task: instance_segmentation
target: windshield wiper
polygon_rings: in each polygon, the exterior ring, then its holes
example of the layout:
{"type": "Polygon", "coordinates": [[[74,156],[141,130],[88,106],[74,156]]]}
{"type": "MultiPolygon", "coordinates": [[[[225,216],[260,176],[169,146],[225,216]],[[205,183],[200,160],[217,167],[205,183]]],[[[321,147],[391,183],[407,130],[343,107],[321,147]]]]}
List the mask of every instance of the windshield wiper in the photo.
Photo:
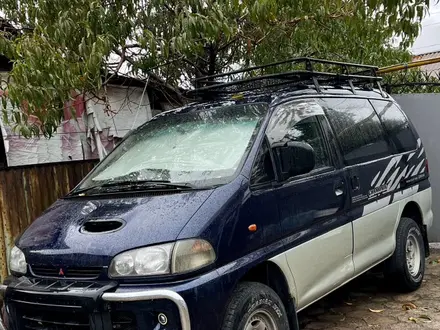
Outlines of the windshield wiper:
{"type": "Polygon", "coordinates": [[[167,187],[179,189],[191,189],[195,188],[190,184],[186,183],[173,183],[169,181],[163,180],[141,180],[137,181],[115,181],[102,184],[100,187],[104,187],[125,186],[136,186],[152,188],[156,188],[167,187]]]}
{"type": "Polygon", "coordinates": [[[117,191],[136,190],[145,189],[149,190],[154,189],[161,189],[165,188],[167,189],[184,190],[188,190],[195,189],[195,187],[188,183],[171,183],[170,181],[160,180],[142,180],[138,181],[114,181],[96,185],[82,189],[72,192],[72,195],[76,195],[83,194],[87,192],[95,189],[108,188],[121,188],[117,191]]]}

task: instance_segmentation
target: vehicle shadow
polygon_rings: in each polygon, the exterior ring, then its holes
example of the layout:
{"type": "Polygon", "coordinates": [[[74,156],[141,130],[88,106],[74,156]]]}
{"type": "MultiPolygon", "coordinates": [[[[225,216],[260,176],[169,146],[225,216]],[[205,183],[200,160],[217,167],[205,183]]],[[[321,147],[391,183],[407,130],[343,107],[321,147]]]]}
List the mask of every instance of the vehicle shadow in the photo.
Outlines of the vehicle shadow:
{"type": "Polygon", "coordinates": [[[307,308],[299,313],[299,321],[301,329],[329,329],[332,327],[356,328],[362,326],[371,326],[367,320],[371,316],[380,314],[388,300],[392,301],[394,296],[399,295],[389,290],[386,285],[383,275],[376,269],[360,276],[307,308]]]}

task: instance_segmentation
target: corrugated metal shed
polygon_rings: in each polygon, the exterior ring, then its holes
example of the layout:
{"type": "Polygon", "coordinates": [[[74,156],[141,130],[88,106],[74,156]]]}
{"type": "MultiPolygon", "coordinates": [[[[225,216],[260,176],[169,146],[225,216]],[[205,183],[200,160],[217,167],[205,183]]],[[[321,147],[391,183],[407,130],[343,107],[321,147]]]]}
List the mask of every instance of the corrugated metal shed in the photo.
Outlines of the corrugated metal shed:
{"type": "Polygon", "coordinates": [[[64,110],[63,120],[54,136],[49,139],[37,137],[26,140],[0,119],[0,126],[3,139],[3,147],[6,157],[8,167],[87,160],[100,159],[113,149],[119,140],[125,136],[129,131],[136,128],[148,120],[154,115],[177,105],[168,101],[173,98],[172,91],[168,91],[166,96],[163,89],[158,89],[153,85],[154,81],[150,81],[146,87],[146,81],[119,76],[112,79],[110,84],[94,98],[78,95],[75,100],[67,104],[64,110]],[[72,118],[70,108],[75,108],[76,118],[72,118]]]}

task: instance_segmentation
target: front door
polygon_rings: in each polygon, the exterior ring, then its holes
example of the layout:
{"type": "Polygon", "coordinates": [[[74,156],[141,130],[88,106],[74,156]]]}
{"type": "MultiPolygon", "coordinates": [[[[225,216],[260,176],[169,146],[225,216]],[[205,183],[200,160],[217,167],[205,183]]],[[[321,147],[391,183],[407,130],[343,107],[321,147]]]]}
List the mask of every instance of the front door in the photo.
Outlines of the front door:
{"type": "Polygon", "coordinates": [[[297,290],[298,308],[302,309],[327,293],[341,285],[352,277],[354,273],[352,257],[353,244],[352,225],[346,213],[348,205],[348,193],[347,182],[344,170],[340,168],[331,137],[329,127],[322,108],[314,99],[308,100],[298,100],[280,105],[275,111],[268,128],[267,134],[270,144],[291,141],[299,141],[309,143],[315,151],[316,166],[310,173],[296,177],[289,178],[283,182],[274,191],[278,204],[281,229],[285,236],[286,256],[293,275],[297,290]]]}

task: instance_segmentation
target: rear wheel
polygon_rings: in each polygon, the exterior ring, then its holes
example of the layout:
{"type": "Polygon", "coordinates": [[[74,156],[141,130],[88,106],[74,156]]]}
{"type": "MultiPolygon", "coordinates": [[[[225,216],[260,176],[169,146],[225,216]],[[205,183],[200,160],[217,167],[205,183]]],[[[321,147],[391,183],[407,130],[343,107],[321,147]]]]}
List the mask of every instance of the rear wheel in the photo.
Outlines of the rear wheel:
{"type": "Polygon", "coordinates": [[[235,291],[228,306],[227,313],[221,330],[289,330],[289,323],[285,308],[279,296],[269,287],[260,283],[248,282],[242,282],[235,291]]]}
{"type": "Polygon", "coordinates": [[[402,218],[398,227],[396,234],[396,248],[392,257],[385,262],[385,267],[384,274],[387,281],[392,287],[401,292],[410,292],[418,289],[422,283],[425,271],[425,248],[423,236],[419,227],[415,221],[409,218],[402,218]]]}

